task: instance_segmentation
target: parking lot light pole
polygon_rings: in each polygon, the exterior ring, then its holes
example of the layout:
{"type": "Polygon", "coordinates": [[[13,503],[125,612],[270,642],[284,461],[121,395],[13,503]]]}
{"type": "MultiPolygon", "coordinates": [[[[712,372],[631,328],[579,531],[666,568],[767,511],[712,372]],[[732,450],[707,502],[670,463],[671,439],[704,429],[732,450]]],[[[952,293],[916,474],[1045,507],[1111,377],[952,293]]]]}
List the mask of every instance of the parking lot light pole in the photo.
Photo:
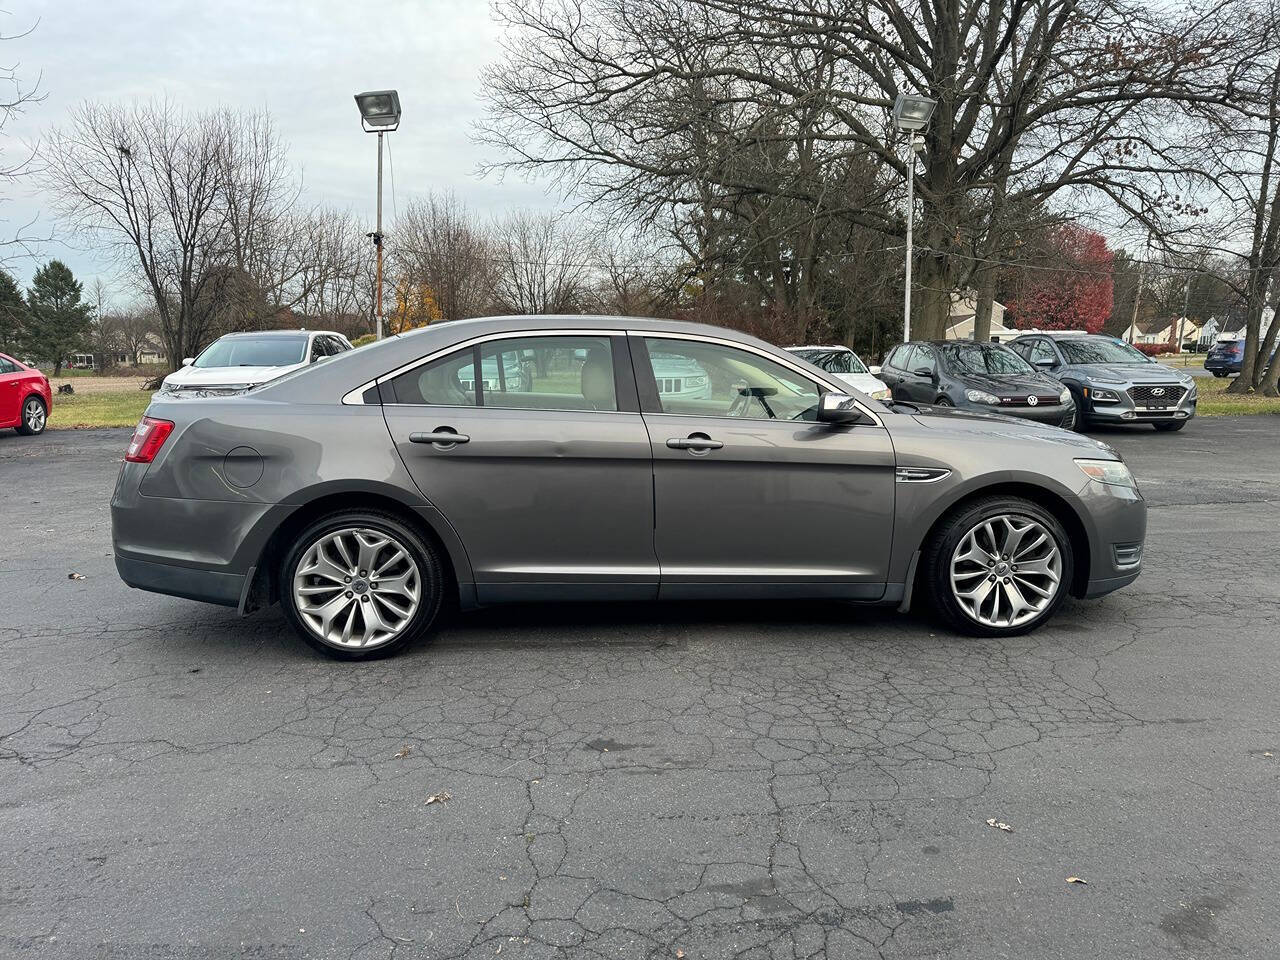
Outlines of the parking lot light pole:
{"type": "Polygon", "coordinates": [[[370,235],[376,248],[375,329],[376,339],[382,339],[383,308],[382,299],[383,289],[383,244],[382,211],[383,176],[382,169],[383,133],[396,131],[402,114],[397,90],[380,90],[356,94],[355,99],[361,114],[362,127],[366,132],[377,133],[377,206],[375,231],[370,235]]]}
{"type": "Polygon", "coordinates": [[[898,93],[893,109],[893,118],[896,129],[907,132],[908,136],[906,247],[905,258],[904,311],[904,342],[910,340],[914,205],[914,178],[917,147],[917,133],[926,129],[937,101],[921,96],[898,93]]]}

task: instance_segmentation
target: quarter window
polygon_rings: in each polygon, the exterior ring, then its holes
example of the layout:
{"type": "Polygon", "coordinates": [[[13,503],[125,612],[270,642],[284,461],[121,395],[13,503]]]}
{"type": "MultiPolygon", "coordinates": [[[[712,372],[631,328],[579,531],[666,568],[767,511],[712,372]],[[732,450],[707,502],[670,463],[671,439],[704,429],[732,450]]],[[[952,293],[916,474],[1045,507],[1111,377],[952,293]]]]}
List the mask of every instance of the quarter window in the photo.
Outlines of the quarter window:
{"type": "Polygon", "coordinates": [[[667,414],[764,419],[814,419],[820,390],[816,384],[787,367],[748,351],[701,341],[645,338],[649,364],[657,390],[657,398],[661,413],[667,414]]]}

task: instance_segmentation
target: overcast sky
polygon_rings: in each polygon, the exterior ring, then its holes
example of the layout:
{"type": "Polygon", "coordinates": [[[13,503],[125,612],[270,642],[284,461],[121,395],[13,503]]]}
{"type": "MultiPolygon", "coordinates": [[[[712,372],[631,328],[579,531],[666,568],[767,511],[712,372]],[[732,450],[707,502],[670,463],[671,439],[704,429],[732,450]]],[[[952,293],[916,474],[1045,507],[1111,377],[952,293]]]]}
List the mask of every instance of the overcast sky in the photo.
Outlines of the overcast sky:
{"type": "MultiPolygon", "coordinates": [[[[63,123],[70,108],[84,99],[120,101],[166,96],[189,109],[223,106],[269,109],[302,172],[308,198],[366,214],[372,226],[375,192],[376,137],[362,132],[352,94],[366,89],[398,88],[404,113],[401,129],[390,137],[397,202],[428,191],[453,189],[477,211],[553,204],[539,185],[478,179],[474,170],[483,153],[468,139],[472,123],[482,115],[477,95],[480,69],[499,55],[497,26],[490,21],[487,0],[230,0],[7,0],[0,8],[0,33],[9,37],[35,24],[29,36],[0,43],[0,63],[16,64],[24,84],[38,83],[46,97],[4,128],[4,156],[11,161],[24,141],[36,142],[44,129],[63,123]]],[[[30,232],[69,238],[46,209],[36,183],[0,185],[5,236],[35,216],[41,219],[30,232]]],[[[90,251],[51,243],[42,254],[65,260],[89,289],[96,274],[111,282],[112,266],[98,262],[90,251]]],[[[19,260],[8,265],[22,283],[28,283],[35,264],[19,260]]],[[[389,178],[383,216],[393,213],[389,178]]]]}

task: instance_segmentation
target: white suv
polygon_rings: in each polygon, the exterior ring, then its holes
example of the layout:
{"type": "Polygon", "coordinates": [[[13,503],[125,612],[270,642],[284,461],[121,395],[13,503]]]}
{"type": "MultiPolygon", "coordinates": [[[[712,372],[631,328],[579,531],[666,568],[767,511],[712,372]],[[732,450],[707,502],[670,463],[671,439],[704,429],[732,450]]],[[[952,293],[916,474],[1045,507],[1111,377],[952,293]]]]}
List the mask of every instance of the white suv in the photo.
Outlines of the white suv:
{"type": "Polygon", "coordinates": [[[802,346],[786,347],[787,351],[830,373],[873,399],[886,400],[892,395],[887,385],[870,372],[858,355],[846,346],[837,345],[833,346],[802,346]]]}
{"type": "Polygon", "coordinates": [[[164,379],[160,390],[172,393],[191,391],[230,393],[249,388],[313,363],[353,349],[351,343],[342,335],[329,331],[285,330],[268,330],[253,332],[227,334],[212,343],[196,357],[184,359],[182,367],[164,379]]]}

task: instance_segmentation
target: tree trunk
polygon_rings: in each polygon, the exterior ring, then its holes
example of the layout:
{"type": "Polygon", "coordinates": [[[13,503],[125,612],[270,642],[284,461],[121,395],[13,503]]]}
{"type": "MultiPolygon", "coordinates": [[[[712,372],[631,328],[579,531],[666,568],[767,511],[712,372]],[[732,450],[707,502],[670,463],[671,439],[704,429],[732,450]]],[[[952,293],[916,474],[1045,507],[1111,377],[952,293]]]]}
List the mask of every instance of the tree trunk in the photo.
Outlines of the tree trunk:
{"type": "Polygon", "coordinates": [[[56,377],[61,375],[62,367],[63,363],[62,359],[58,359],[55,361],[54,376],[56,377]]]}
{"type": "Polygon", "coordinates": [[[1227,388],[1225,392],[1236,394],[1245,394],[1253,389],[1255,381],[1255,369],[1259,355],[1259,334],[1262,310],[1264,305],[1263,292],[1265,288],[1262,275],[1256,270],[1250,280],[1247,294],[1246,319],[1246,338],[1245,349],[1239,374],[1227,388]]]}
{"type": "Polygon", "coordinates": [[[996,281],[996,272],[993,266],[987,265],[980,269],[974,320],[973,339],[977,342],[986,342],[990,340],[992,315],[996,281]]]}
{"type": "Polygon", "coordinates": [[[951,303],[949,292],[952,287],[949,276],[939,255],[930,253],[920,259],[912,292],[912,327],[911,336],[912,340],[939,340],[945,338],[950,315],[951,303]]]}

